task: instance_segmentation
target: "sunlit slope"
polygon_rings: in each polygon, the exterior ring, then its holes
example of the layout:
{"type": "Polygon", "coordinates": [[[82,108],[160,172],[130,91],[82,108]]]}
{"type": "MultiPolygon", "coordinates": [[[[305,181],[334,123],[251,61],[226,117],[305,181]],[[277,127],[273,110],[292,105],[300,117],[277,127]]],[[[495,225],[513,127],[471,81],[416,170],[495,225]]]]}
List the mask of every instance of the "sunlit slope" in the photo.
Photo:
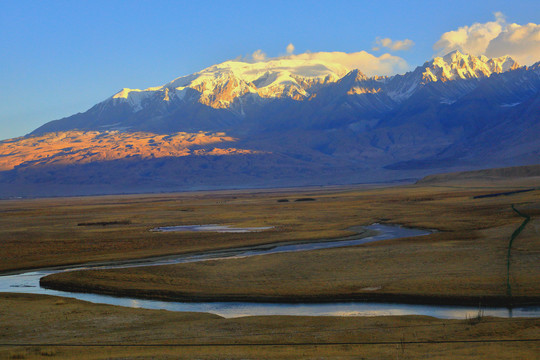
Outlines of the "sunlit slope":
{"type": "Polygon", "coordinates": [[[168,135],[160,135],[146,132],[90,131],[66,131],[68,132],[49,133],[38,136],[24,137],[0,141],[0,171],[10,170],[18,166],[83,164],[99,161],[107,161],[130,158],[149,159],[155,158],[212,155],[248,154],[257,152],[238,148],[230,146],[237,140],[223,133],[176,133],[168,135]]]}

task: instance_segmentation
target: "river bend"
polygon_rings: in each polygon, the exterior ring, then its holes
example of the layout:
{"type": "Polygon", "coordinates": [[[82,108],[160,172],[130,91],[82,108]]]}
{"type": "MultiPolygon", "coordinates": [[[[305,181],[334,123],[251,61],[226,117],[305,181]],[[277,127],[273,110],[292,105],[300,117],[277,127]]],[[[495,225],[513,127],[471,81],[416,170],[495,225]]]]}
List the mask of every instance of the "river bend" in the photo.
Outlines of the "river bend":
{"type": "MultiPolygon", "coordinates": [[[[364,237],[355,235],[339,239],[331,239],[313,242],[297,243],[292,242],[205,252],[205,253],[168,256],[103,264],[91,264],[29,271],[11,275],[0,276],[0,292],[43,294],[73,298],[90,302],[138,308],[161,309],[172,311],[208,312],[229,318],[245,316],[268,315],[329,316],[372,316],[395,315],[425,315],[434,317],[459,319],[477,316],[479,308],[462,306],[416,305],[392,303],[352,302],[290,304],[282,303],[218,302],[203,302],[193,303],[147,300],[87,293],[79,293],[51,290],[40,287],[39,282],[42,277],[59,272],[100,268],[105,269],[145,266],[154,266],[181,263],[204,261],[215,259],[227,259],[287,252],[305,251],[337,247],[353,246],[371,242],[408,237],[428,235],[432,232],[428,230],[412,229],[394,225],[373,224],[361,228],[373,231],[375,235],[364,237]]],[[[505,308],[483,308],[483,316],[511,317],[540,317],[540,307],[521,307],[510,310],[505,308]]]]}

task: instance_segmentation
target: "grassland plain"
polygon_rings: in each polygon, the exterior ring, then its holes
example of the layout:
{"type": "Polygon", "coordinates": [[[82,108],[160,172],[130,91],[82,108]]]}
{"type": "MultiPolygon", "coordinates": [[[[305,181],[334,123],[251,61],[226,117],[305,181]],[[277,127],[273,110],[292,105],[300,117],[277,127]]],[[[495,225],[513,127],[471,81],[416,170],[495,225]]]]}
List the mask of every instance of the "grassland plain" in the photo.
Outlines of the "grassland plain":
{"type": "MultiPolygon", "coordinates": [[[[338,209],[342,190],[336,189],[332,191],[308,191],[296,190],[276,192],[268,191],[243,191],[89,197],[16,200],[0,200],[0,236],[3,250],[0,256],[0,272],[87,262],[142,258],[153,256],[219,249],[248,245],[270,243],[282,241],[336,237],[346,234],[343,228],[356,223],[347,217],[341,221],[337,215],[329,219],[339,222],[333,225],[321,223],[327,211],[318,212],[317,207],[307,202],[294,202],[288,206],[276,201],[283,196],[293,199],[317,194],[324,201],[312,203],[324,206],[330,202],[333,209],[338,209]],[[232,233],[161,233],[148,231],[154,227],[192,224],[225,224],[241,226],[274,226],[276,230],[257,233],[244,234],[232,233]]],[[[349,199],[354,193],[344,196],[349,199]]],[[[345,208],[340,214],[347,213],[345,208]]]]}
{"type": "MultiPolygon", "coordinates": [[[[440,230],[426,237],[383,241],[359,246],[297,253],[272,254],[267,256],[152,267],[60,273],[41,279],[44,285],[57,289],[98,292],[159,299],[253,301],[328,301],[362,299],[422,303],[480,304],[487,305],[525,304],[540,301],[540,237],[538,231],[540,224],[540,189],[503,196],[475,198],[476,196],[507,191],[503,188],[465,188],[410,186],[353,192],[314,194],[317,201],[306,203],[278,203],[275,198],[261,197],[253,199],[251,211],[267,213],[264,222],[251,222],[252,226],[273,225],[278,229],[267,234],[279,233],[280,229],[301,228],[307,224],[302,235],[316,229],[319,236],[337,233],[350,226],[377,222],[398,223],[408,226],[440,230]],[[531,216],[532,220],[515,242],[511,254],[511,269],[512,299],[507,298],[507,249],[510,236],[524,219],[511,209],[512,204],[531,216]]],[[[264,233],[243,235],[256,238],[264,233]]],[[[232,222],[246,224],[244,218],[232,222]]]]}
{"type": "Polygon", "coordinates": [[[89,303],[77,300],[40,295],[14,294],[0,294],[1,308],[0,343],[8,346],[0,346],[0,359],[194,359],[293,359],[306,358],[329,359],[461,359],[479,358],[500,359],[536,359],[540,349],[540,342],[527,340],[538,338],[540,323],[537,319],[502,319],[485,317],[466,320],[444,320],[421,316],[365,317],[317,317],[265,316],[225,319],[215,315],[199,313],[185,313],[127,308],[89,303]]]}
{"type": "Polygon", "coordinates": [[[514,224],[521,220],[510,210],[511,201],[517,204],[538,201],[538,190],[520,197],[496,198],[479,201],[470,199],[474,195],[527,187],[540,183],[540,178],[535,181],[517,181],[498,183],[443,186],[437,185],[366,189],[362,187],[350,188],[268,191],[238,191],[147,195],[105,196],[96,197],[7,200],[0,201],[0,236],[3,250],[0,254],[0,273],[13,270],[99,261],[129,259],[283,241],[337,237],[350,234],[344,228],[378,222],[439,229],[445,232],[474,230],[514,224]],[[148,230],[160,226],[206,224],[215,224],[243,226],[274,226],[274,230],[250,234],[188,233],[157,233],[148,230]],[[307,197],[317,198],[311,202],[297,202],[293,200],[307,197]],[[287,198],[290,202],[276,202],[287,198]]]}
{"type": "MultiPolygon", "coordinates": [[[[540,212],[540,190],[476,199],[475,196],[538,187],[538,178],[505,182],[477,182],[407,186],[390,188],[347,188],[276,191],[249,191],[0,201],[1,270],[5,273],[19,269],[97,261],[129,259],[283,241],[327,238],[348,235],[347,227],[379,222],[434,229],[440,232],[422,238],[385,241],[361,246],[296,254],[282,254],[255,258],[137,269],[128,274],[122,270],[82,273],[76,283],[91,287],[101,283],[118,292],[129,291],[124,282],[130,279],[140,289],[164,290],[172,280],[177,297],[181,285],[184,295],[224,296],[228,294],[286,296],[355,293],[428,294],[503,295],[506,288],[506,258],[509,236],[524,220],[511,209],[511,204],[533,219],[514,242],[512,252],[511,278],[513,295],[539,296],[540,212]],[[274,230],[257,233],[231,234],[199,233],[156,233],[147,230],[159,226],[207,223],[241,226],[274,226],[274,230]],[[307,197],[317,201],[297,202],[293,200],[307,197]]],[[[74,300],[34,295],[0,294],[0,338],[2,343],[21,346],[0,346],[0,358],[246,358],[412,358],[457,359],[461,358],[532,359],[540,352],[539,341],[526,341],[540,338],[540,321],[536,319],[482,319],[462,321],[413,316],[364,318],[318,317],[255,317],[224,319],[208,314],[184,314],[90,304],[74,300]],[[100,345],[198,343],[206,346],[180,347],[131,347],[116,346],[86,347],[50,345],[63,343],[100,345]]]]}

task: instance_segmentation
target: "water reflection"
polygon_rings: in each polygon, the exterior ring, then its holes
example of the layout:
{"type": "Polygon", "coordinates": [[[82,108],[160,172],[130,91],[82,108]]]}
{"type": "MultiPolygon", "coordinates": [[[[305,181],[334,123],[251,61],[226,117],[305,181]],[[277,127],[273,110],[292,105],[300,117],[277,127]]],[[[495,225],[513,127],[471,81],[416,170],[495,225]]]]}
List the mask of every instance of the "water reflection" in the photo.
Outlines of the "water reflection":
{"type": "Polygon", "coordinates": [[[268,230],[273,228],[272,226],[268,227],[233,227],[226,225],[209,224],[207,225],[188,225],[176,226],[160,227],[152,229],[149,231],[162,232],[207,232],[230,233],[241,233],[254,232],[268,230]]]}
{"type": "MultiPolygon", "coordinates": [[[[33,271],[14,275],[0,276],[0,292],[30,293],[52,295],[73,298],[91,302],[137,308],[158,309],[186,312],[204,312],[216,314],[228,318],[261,315],[345,316],[421,315],[452,319],[462,319],[474,317],[478,314],[478,307],[419,305],[356,302],[313,304],[287,304],[232,302],[214,302],[192,303],[158,301],[93,294],[67,292],[45,289],[39,286],[40,278],[53,273],[94,268],[119,268],[180,263],[263,255],[272,253],[310,250],[355,245],[375,241],[398,238],[427,235],[431,231],[403,228],[404,227],[375,224],[364,228],[377,231],[377,235],[364,238],[352,236],[338,241],[332,240],[301,244],[285,244],[262,247],[210,252],[196,255],[182,255],[171,257],[163,257],[142,261],[120,262],[116,265],[96,266],[89,265],[62,269],[33,271]]],[[[510,311],[505,308],[483,308],[483,316],[512,317],[540,317],[540,306],[515,308],[510,311]]]]}

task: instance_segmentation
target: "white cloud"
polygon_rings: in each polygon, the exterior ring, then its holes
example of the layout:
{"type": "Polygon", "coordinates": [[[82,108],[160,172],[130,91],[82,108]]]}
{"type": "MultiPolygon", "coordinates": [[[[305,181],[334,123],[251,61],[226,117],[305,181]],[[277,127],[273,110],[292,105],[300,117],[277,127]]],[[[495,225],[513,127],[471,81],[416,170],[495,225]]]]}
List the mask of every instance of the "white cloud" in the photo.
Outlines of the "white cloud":
{"type": "Polygon", "coordinates": [[[291,43],[289,43],[286,48],[286,50],[287,54],[291,54],[293,53],[295,48],[293,44],[291,43]]]}
{"type": "Polygon", "coordinates": [[[266,54],[260,49],[259,49],[254,52],[253,51],[252,57],[254,61],[264,61],[266,58],[266,54]]]}
{"type": "Polygon", "coordinates": [[[495,13],[496,20],[492,22],[482,23],[476,23],[470,26],[466,26],[460,27],[456,30],[444,33],[438,41],[434,45],[434,49],[438,51],[437,55],[444,55],[452,51],[457,50],[475,55],[480,55],[484,54],[490,41],[497,37],[502,30],[505,22],[504,18],[501,13],[495,13]]]}
{"type": "Polygon", "coordinates": [[[381,47],[385,47],[394,51],[407,50],[408,50],[414,45],[413,41],[409,39],[399,40],[392,40],[389,38],[377,38],[376,40],[376,44],[377,46],[373,48],[374,51],[378,51],[381,47]]]}
{"type": "Polygon", "coordinates": [[[315,59],[317,60],[340,64],[350,69],[359,69],[368,76],[379,75],[391,75],[408,71],[411,68],[403,58],[386,53],[379,56],[378,57],[365,51],[361,51],[353,53],[337,52],[324,52],[306,53],[287,56],[287,58],[296,59],[303,59],[308,60],[315,59]]]}
{"type": "Polygon", "coordinates": [[[497,57],[509,54],[520,64],[530,65],[540,60],[540,24],[529,23],[525,25],[511,24],[506,26],[505,31],[501,32],[498,36],[489,43],[485,53],[489,57],[497,57]]]}
{"type": "MultiPolygon", "coordinates": [[[[308,51],[301,54],[294,54],[290,53],[277,57],[268,57],[260,48],[250,55],[244,56],[239,56],[233,60],[251,63],[258,62],[264,62],[282,59],[315,60],[320,63],[336,64],[346,68],[348,70],[358,69],[368,76],[383,75],[393,75],[411,70],[411,67],[404,58],[386,53],[379,56],[374,55],[365,51],[361,51],[352,53],[340,52],[312,52],[308,51]]],[[[294,46],[291,42],[286,49],[288,51],[294,51],[294,46]]]]}
{"type": "Polygon", "coordinates": [[[475,55],[485,55],[489,57],[496,57],[509,55],[513,58],[520,64],[529,65],[540,60],[540,25],[532,23],[525,25],[511,24],[507,24],[504,15],[499,12],[495,13],[495,21],[483,23],[476,23],[470,26],[464,26],[452,31],[444,33],[434,46],[437,56],[445,55],[449,52],[456,50],[475,55]]]}

